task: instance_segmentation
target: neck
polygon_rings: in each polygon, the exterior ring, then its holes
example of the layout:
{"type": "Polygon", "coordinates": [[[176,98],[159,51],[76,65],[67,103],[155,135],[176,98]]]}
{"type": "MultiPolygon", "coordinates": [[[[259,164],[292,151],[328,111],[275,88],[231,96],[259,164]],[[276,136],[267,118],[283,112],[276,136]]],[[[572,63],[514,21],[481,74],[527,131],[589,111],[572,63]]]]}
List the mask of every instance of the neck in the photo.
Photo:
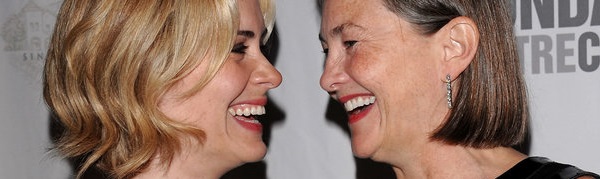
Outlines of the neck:
{"type": "Polygon", "coordinates": [[[499,147],[487,149],[479,149],[467,147],[447,145],[437,142],[432,142],[435,143],[422,149],[420,153],[415,153],[415,155],[409,156],[403,155],[408,158],[401,159],[396,158],[391,162],[397,178],[489,178],[496,178],[527,156],[511,148],[503,147],[499,147]]]}
{"type": "Polygon", "coordinates": [[[135,179],[171,178],[188,179],[217,179],[230,170],[240,165],[232,162],[228,162],[224,159],[217,159],[213,157],[215,155],[202,155],[201,149],[194,152],[188,148],[182,148],[184,151],[176,153],[170,165],[166,165],[166,161],[160,160],[160,156],[156,156],[148,167],[134,178],[135,179]]]}

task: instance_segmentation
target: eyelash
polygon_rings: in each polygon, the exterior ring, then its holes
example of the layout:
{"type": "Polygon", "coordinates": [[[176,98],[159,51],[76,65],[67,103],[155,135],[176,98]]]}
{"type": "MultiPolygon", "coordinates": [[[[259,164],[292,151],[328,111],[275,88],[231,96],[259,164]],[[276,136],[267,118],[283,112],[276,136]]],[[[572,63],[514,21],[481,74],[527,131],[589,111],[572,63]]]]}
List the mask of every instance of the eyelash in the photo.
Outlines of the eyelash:
{"type": "Polygon", "coordinates": [[[354,40],[350,40],[348,41],[344,41],[343,43],[346,48],[349,48],[354,46],[358,41],[354,40]]]}
{"type": "Polygon", "coordinates": [[[246,45],[242,43],[237,43],[239,44],[235,44],[232,49],[231,52],[240,54],[244,54],[246,53],[246,49],[248,49],[248,45],[247,47],[246,45]]]}
{"type": "MultiPolygon", "coordinates": [[[[247,49],[250,48],[242,43],[238,43],[240,44],[235,44],[231,51],[232,53],[245,54],[247,49]]],[[[268,45],[261,45],[260,48],[262,54],[265,55],[269,54],[270,52],[270,46],[268,45]]]]}
{"type": "MultiPolygon", "coordinates": [[[[354,46],[358,41],[354,40],[350,40],[348,41],[344,41],[343,43],[346,49],[347,49],[354,46]]],[[[328,48],[324,48],[322,52],[327,55],[329,51],[329,49],[328,48]]]]}

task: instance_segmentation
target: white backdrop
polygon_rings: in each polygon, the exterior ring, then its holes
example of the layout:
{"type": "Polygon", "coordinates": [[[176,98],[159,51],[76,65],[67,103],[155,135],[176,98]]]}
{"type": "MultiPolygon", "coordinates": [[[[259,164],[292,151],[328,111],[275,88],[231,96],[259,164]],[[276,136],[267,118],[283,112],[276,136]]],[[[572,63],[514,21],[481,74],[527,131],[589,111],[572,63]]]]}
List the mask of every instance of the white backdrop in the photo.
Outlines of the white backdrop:
{"type": "Polygon", "coordinates": [[[554,160],[573,164],[596,173],[600,172],[600,67],[600,0],[576,0],[566,1],[544,0],[525,1],[516,1],[516,17],[515,24],[530,97],[530,106],[532,113],[532,127],[531,155],[538,155],[547,156],[554,160]]]}
{"type": "MultiPolygon", "coordinates": [[[[600,35],[600,0],[561,1],[549,0],[530,1],[516,1],[516,15],[515,26],[519,40],[524,69],[528,83],[532,114],[532,136],[530,154],[545,156],[560,162],[570,163],[591,171],[600,172],[600,121],[600,35]]],[[[314,0],[278,0],[277,5],[277,26],[279,37],[279,49],[275,66],[282,72],[284,80],[281,86],[270,93],[274,104],[279,107],[284,116],[283,120],[274,123],[270,137],[270,148],[265,160],[267,177],[274,179],[320,179],[354,179],[357,168],[351,153],[348,135],[339,125],[325,118],[328,96],[320,88],[318,83],[323,61],[323,56],[317,36],[319,29],[320,17],[314,0]]],[[[42,178],[61,179],[70,176],[70,168],[67,163],[47,153],[50,144],[48,115],[41,96],[41,68],[48,38],[52,28],[60,0],[2,0],[0,6],[0,128],[0,178],[42,178]]]]}

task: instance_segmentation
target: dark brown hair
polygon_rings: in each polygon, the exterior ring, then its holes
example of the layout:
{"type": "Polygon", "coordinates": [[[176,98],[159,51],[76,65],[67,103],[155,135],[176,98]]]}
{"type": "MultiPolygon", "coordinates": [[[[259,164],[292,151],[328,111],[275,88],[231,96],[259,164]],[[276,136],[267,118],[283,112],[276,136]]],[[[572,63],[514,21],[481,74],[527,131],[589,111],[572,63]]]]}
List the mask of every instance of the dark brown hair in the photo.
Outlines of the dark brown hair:
{"type": "Polygon", "coordinates": [[[464,72],[460,75],[454,85],[458,86],[457,95],[453,102],[453,108],[448,115],[446,122],[439,127],[432,135],[432,139],[443,141],[450,144],[482,148],[502,146],[513,146],[521,143],[526,135],[528,124],[528,107],[526,89],[517,52],[510,11],[508,2],[504,0],[382,0],[385,6],[400,17],[414,25],[413,27],[422,30],[424,36],[435,33],[455,17],[464,16],[472,19],[477,25],[480,35],[479,45],[474,59],[464,72]]]}

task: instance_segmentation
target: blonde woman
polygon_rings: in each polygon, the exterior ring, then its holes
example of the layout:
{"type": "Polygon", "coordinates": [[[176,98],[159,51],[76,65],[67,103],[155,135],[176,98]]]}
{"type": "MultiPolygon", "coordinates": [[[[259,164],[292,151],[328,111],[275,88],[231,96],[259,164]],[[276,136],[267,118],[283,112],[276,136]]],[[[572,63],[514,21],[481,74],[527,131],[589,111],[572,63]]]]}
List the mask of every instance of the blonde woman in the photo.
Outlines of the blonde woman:
{"type": "Polygon", "coordinates": [[[272,28],[273,20],[273,6],[269,0],[182,1],[178,0],[149,1],[143,0],[101,0],[97,1],[75,0],[65,0],[60,10],[47,58],[44,75],[44,97],[52,112],[56,114],[65,130],[57,142],[56,149],[66,157],[84,157],[83,163],[78,172],[78,178],[88,169],[96,166],[112,178],[218,178],[229,170],[242,164],[261,160],[266,152],[266,147],[261,138],[262,126],[255,116],[265,114],[266,92],[281,83],[281,75],[263,56],[261,49],[272,28]]]}

